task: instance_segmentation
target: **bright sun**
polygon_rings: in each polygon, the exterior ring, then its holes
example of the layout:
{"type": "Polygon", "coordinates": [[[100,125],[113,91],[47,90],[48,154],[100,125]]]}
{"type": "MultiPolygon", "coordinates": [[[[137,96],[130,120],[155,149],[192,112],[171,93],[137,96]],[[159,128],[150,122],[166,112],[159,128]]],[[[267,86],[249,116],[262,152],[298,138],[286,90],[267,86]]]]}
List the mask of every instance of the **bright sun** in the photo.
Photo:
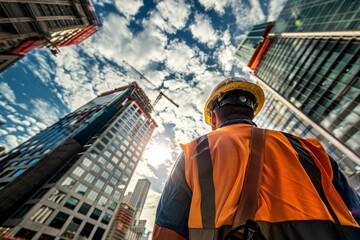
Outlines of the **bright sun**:
{"type": "Polygon", "coordinates": [[[171,154],[170,149],[160,145],[152,145],[148,147],[144,153],[143,158],[147,160],[149,164],[155,167],[157,167],[169,159],[171,160],[171,154]]]}

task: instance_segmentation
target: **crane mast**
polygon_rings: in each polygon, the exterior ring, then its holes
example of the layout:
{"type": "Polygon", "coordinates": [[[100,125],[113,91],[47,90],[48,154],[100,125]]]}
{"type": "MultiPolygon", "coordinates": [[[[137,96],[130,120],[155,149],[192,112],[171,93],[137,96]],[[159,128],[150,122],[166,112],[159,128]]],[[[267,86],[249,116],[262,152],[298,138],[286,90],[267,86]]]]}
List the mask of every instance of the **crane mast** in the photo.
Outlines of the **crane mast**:
{"type": "MultiPolygon", "coordinates": [[[[123,62],[125,64],[141,78],[139,79],[143,79],[147,81],[152,87],[157,88],[157,86],[150,81],[145,75],[140,72],[126,61],[124,59],[123,62]]],[[[164,97],[174,105],[177,107],[179,107],[179,105],[174,102],[171,98],[164,94],[164,92],[160,90],[157,91],[159,91],[159,95],[156,98],[153,104],[154,108],[159,101],[162,97],[164,97]]]]}

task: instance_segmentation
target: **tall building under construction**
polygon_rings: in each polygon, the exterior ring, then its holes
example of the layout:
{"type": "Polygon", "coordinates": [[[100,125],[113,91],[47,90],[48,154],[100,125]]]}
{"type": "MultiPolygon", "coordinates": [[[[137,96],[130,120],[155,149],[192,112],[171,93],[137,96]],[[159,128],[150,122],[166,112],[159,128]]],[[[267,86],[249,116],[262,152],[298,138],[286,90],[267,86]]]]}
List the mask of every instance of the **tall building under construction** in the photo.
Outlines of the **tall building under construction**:
{"type": "Polygon", "coordinates": [[[10,235],[24,239],[104,239],[107,234],[119,208],[121,200],[143,152],[154,130],[157,125],[150,115],[153,108],[148,98],[136,82],[104,93],[68,115],[0,158],[0,225],[4,234],[10,235]]]}
{"type": "Polygon", "coordinates": [[[316,137],[320,139],[327,151],[337,162],[355,189],[360,193],[360,64],[360,2],[348,0],[324,1],[288,0],[285,6],[276,21],[257,25],[252,30],[240,45],[236,53],[239,59],[250,67],[255,75],[266,90],[267,99],[264,109],[257,119],[258,126],[287,131],[305,137],[316,137]]]}
{"type": "Polygon", "coordinates": [[[31,50],[38,47],[48,47],[55,55],[58,51],[58,48],[79,43],[93,34],[99,29],[101,23],[95,12],[93,4],[91,0],[43,0],[39,1],[29,0],[2,0],[0,3],[0,72],[4,70],[22,57],[31,50]]]}
{"type": "Polygon", "coordinates": [[[140,239],[145,232],[146,228],[145,229],[146,220],[140,220],[140,218],[148,193],[151,184],[148,179],[139,179],[136,184],[134,191],[125,196],[122,202],[108,235],[106,238],[108,240],[125,240],[123,239],[131,240],[135,240],[140,239]]]}

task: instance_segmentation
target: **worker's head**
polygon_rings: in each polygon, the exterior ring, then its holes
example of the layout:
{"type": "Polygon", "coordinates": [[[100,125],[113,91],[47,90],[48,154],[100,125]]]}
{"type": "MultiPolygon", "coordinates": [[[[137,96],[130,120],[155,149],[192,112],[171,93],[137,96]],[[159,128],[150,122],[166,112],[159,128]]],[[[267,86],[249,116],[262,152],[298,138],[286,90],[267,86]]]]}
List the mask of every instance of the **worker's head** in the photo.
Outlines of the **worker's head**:
{"type": "Polygon", "coordinates": [[[264,93],[261,87],[256,84],[247,81],[246,79],[237,77],[232,77],[224,80],[217,84],[211,93],[210,96],[205,105],[204,112],[205,121],[209,126],[210,124],[214,130],[222,123],[228,120],[240,118],[245,119],[253,119],[258,114],[262,107],[264,102],[264,93]]]}

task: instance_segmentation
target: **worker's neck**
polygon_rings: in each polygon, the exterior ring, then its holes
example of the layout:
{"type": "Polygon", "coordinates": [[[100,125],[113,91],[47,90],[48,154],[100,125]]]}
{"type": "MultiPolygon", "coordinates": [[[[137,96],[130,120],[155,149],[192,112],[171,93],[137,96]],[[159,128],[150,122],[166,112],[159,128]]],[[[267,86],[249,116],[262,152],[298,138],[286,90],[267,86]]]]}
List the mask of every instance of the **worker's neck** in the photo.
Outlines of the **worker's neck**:
{"type": "Polygon", "coordinates": [[[216,129],[219,128],[226,126],[232,125],[235,124],[247,124],[255,126],[257,125],[252,121],[252,119],[248,117],[241,118],[243,117],[240,118],[232,119],[220,122],[219,121],[216,127],[216,129]]]}

